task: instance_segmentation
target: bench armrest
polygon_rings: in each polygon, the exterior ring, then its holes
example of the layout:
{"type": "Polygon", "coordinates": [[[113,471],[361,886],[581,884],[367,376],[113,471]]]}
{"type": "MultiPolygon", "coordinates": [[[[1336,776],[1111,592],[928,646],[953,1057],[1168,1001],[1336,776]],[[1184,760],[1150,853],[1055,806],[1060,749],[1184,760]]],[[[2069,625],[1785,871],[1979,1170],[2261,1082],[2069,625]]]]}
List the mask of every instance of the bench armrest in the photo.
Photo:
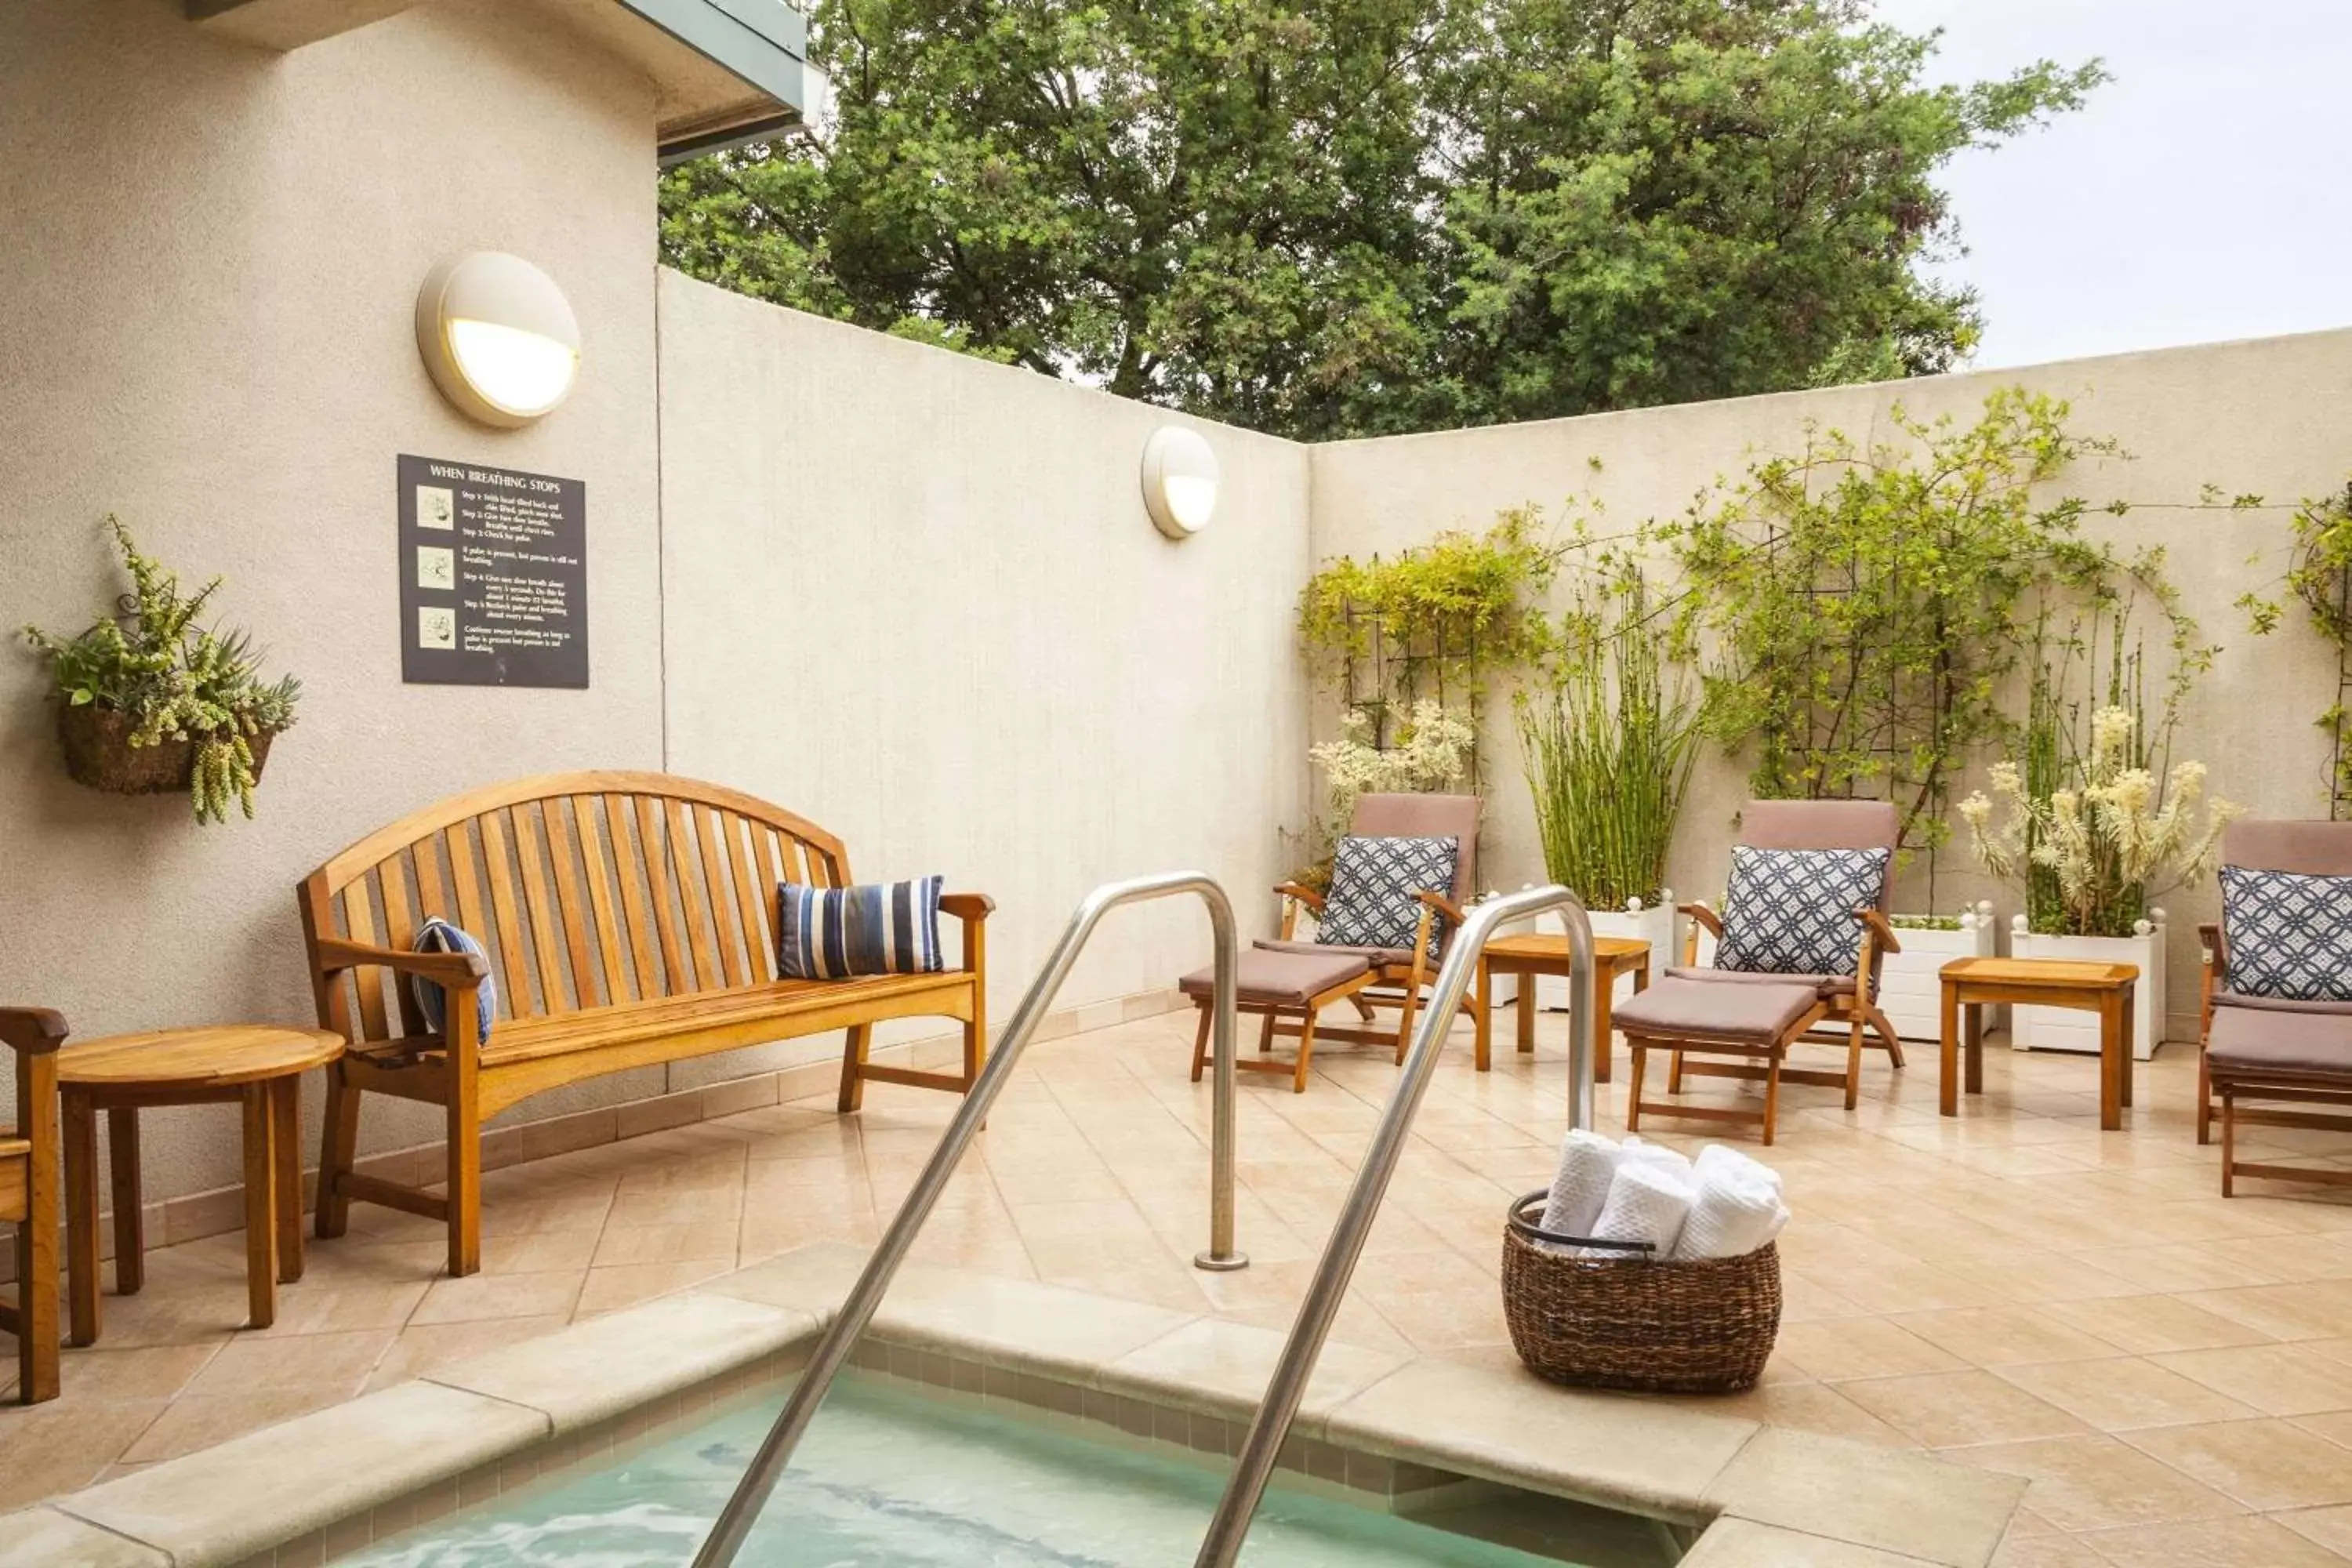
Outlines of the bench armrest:
{"type": "Polygon", "coordinates": [[[1285,882],[1273,889],[1279,896],[1302,903],[1319,915],[1326,907],[1326,897],[1296,882],[1285,882]]]}
{"type": "Polygon", "coordinates": [[[984,922],[995,908],[994,900],[988,895],[977,892],[943,894],[940,901],[940,911],[958,920],[962,927],[961,970],[977,973],[985,966],[985,942],[984,922]]]}
{"type": "Polygon", "coordinates": [[[368,945],[333,938],[320,938],[314,943],[314,961],[320,976],[333,975],[356,967],[377,965],[466,991],[476,990],[489,973],[488,962],[482,955],[465,952],[423,952],[368,945]]]}
{"type": "Polygon", "coordinates": [[[1859,907],[1856,911],[1857,917],[1875,938],[1878,949],[1883,952],[1900,952],[1901,945],[1895,929],[1881,910],[1874,905],[1859,907]]]}
{"type": "Polygon", "coordinates": [[[64,1017],[53,1009],[28,1007],[0,1007],[0,1042],[27,1055],[45,1055],[56,1051],[68,1037],[68,1030],[64,1017]]]}
{"type": "Polygon", "coordinates": [[[1719,941],[1724,931],[1720,916],[1707,905],[1696,902],[1677,904],[1677,911],[1704,928],[1719,941]]]}
{"type": "Polygon", "coordinates": [[[1430,889],[1417,889],[1414,896],[1418,900],[1443,919],[1458,927],[1466,923],[1466,914],[1447,897],[1430,889]]]}
{"type": "Polygon", "coordinates": [[[940,896],[940,906],[941,912],[963,921],[982,921],[994,911],[996,906],[992,897],[983,893],[947,893],[940,896]]]}

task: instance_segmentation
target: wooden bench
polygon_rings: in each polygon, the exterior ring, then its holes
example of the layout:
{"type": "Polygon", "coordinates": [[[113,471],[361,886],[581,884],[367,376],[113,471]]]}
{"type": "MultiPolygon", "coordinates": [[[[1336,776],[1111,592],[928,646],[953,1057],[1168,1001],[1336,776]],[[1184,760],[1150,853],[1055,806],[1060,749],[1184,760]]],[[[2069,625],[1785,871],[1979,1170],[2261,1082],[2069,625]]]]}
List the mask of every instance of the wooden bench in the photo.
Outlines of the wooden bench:
{"type": "Polygon", "coordinates": [[[0,1126],[0,1220],[15,1222],[16,1301],[0,1307],[0,1329],[17,1337],[18,1401],[29,1405],[57,1398],[60,1388],[58,1301],[58,1104],[56,1056],[68,1033],[64,1019],[53,1010],[0,1006],[0,1043],[16,1052],[13,1093],[0,1097],[14,1106],[13,1128],[0,1126]]]}
{"type": "Polygon", "coordinates": [[[330,1072],[315,1230],[321,1238],[342,1234],[352,1201],[373,1202],[446,1222],[451,1274],[479,1268],[479,1129],[485,1120],[530,1096],[591,1078],[797,1037],[846,1029],[838,1107],[854,1111],[869,1079],[963,1092],[977,1077],[985,1053],[984,921],[994,906],[983,894],[949,894],[940,908],[962,926],[961,969],[813,982],[779,977],[774,930],[779,881],[840,887],[851,875],[839,840],[795,815],[730,789],[661,773],[599,772],[526,779],[474,791],[410,816],[344,849],[297,889],[320,1023],[351,1047],[330,1072]],[[446,1196],[353,1172],[361,1096],[368,1091],[438,1105],[446,1112],[446,1196]],[[963,1024],[962,1071],[950,1074],[875,1065],[866,1060],[873,1024],[907,1016],[943,1016],[963,1024]],[[418,925],[436,915],[479,939],[489,956],[409,952],[418,925]],[[429,1033],[413,1001],[412,975],[448,986],[445,1037],[429,1033]],[[475,992],[484,973],[496,976],[497,1018],[488,1043],[478,1039],[475,992]]]}

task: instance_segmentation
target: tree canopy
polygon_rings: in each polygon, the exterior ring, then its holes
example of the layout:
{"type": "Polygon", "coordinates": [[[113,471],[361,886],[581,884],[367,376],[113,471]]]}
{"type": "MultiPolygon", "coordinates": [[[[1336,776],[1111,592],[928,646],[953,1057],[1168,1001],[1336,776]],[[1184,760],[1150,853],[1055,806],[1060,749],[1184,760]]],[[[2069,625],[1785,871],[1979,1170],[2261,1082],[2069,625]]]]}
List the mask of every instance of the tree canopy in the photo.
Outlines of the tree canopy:
{"type": "Polygon", "coordinates": [[[810,50],[830,95],[806,134],[697,160],[663,176],[661,247],[671,265],[757,297],[1034,368],[1244,426],[1310,439],[1533,418],[1947,369],[1979,330],[1976,298],[1924,276],[1919,264],[1958,243],[1938,168],[1962,148],[1995,144],[2082,102],[2102,68],[2040,61],[1972,87],[1927,84],[1932,39],[1874,22],[1869,0],[816,0],[810,50]]]}

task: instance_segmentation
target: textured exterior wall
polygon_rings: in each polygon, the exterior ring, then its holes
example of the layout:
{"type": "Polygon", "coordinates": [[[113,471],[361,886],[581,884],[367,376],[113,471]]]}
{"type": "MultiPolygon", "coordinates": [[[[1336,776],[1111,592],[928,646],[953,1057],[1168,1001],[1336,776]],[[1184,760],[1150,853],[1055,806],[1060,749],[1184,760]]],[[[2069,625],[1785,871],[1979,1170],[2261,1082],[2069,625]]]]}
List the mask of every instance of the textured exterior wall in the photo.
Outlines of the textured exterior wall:
{"type": "MultiPolygon", "coordinates": [[[[1450,525],[1480,530],[1502,509],[1533,502],[1555,510],[1570,496],[1601,501],[1612,528],[1677,515],[1717,476],[1738,477],[1753,458],[1795,449],[1810,420],[1867,442],[1890,438],[1887,415],[1897,403],[1914,416],[1969,418],[1994,387],[2018,383],[2072,400],[2080,429],[2118,437],[2133,458],[2086,463],[2052,486],[2050,493],[2150,502],[2195,502],[2204,483],[2285,501],[2339,487],[2352,463],[2352,331],[2067,363],[2025,370],[1654,409],[1469,431],[1325,445],[1313,449],[1314,557],[1405,548],[1450,525]]],[[[2210,763],[2213,788],[2263,816],[2326,816],[2327,743],[2313,721],[2336,700],[2334,653],[2298,622],[2266,640],[2252,639],[2231,601],[2283,569],[2287,514],[2147,510],[2122,519],[2095,516],[2085,531],[2126,547],[2163,544],[2189,609],[2225,649],[2185,710],[2178,752],[2210,763]]],[[[1747,764],[1709,754],[1700,765],[1672,860],[1673,884],[1679,896],[1719,899],[1747,764]]],[[[1487,882],[1512,887],[1542,874],[1530,807],[1506,706],[1491,716],[1487,882]]],[[[2166,898],[2173,935],[2167,967],[2176,1037],[2193,1037],[2198,921],[2214,918],[2218,900],[2210,887],[2166,898]]],[[[1948,913],[1964,898],[2000,895],[2004,921],[2019,905],[1970,874],[1964,842],[1942,860],[1935,901],[1948,913]]],[[[1924,879],[1915,868],[1903,890],[1911,908],[1926,901],[1924,879]]],[[[1317,722],[1328,724],[1328,698],[1318,698],[1317,722]]]]}
{"type": "MultiPolygon", "coordinates": [[[[150,550],[190,577],[226,574],[222,607],[308,686],[299,723],[272,753],[257,822],[194,829],[184,797],[101,797],[63,777],[35,661],[16,648],[0,662],[0,994],[62,1008],[79,1034],[222,1019],[310,1021],[292,891],[296,880],[345,842],[418,805],[504,775],[590,765],[660,765],[654,334],[653,91],[635,71],[485,0],[427,6],[287,56],[217,40],[187,25],[177,0],[20,0],[0,16],[0,626],[79,629],[116,589],[101,519],[117,510],[150,550]],[[402,686],[396,626],[394,455],[404,450],[583,478],[589,498],[593,686],[583,693],[402,686]],[[586,336],[583,379],[569,405],[536,429],[507,435],[467,425],[432,389],[414,345],[413,300],[427,269],[452,251],[512,248],[543,266],[569,293],[586,336]]],[[[228,1111],[153,1112],[144,1141],[151,1200],[236,1183],[239,1165],[228,1111]]],[[[362,1133],[372,1150],[436,1137],[438,1118],[404,1106],[371,1104],[362,1133]]],[[[655,1092],[654,1076],[534,1101],[525,1116],[655,1092]]]]}
{"type": "MultiPolygon", "coordinates": [[[[667,721],[671,767],[727,781],[803,813],[845,838],[857,876],[873,880],[937,872],[999,900],[991,937],[994,1015],[1004,1019],[1080,896],[1103,880],[1179,868],[1202,868],[1225,882],[1247,927],[1264,933],[1284,857],[1278,831],[1303,816],[1305,705],[1287,626],[1307,567],[1307,451],[1288,443],[1206,426],[1224,477],[1215,523],[1180,545],[1153,530],[1139,497],[1140,452],[1165,412],[765,305],[665,272],[660,290],[667,721]]],[[[1066,1005],[1161,988],[1209,952],[1200,910],[1170,903],[1116,913],[1065,987],[1066,1005]]],[[[827,1040],[779,1047],[778,1060],[833,1048],[827,1040]]]]}

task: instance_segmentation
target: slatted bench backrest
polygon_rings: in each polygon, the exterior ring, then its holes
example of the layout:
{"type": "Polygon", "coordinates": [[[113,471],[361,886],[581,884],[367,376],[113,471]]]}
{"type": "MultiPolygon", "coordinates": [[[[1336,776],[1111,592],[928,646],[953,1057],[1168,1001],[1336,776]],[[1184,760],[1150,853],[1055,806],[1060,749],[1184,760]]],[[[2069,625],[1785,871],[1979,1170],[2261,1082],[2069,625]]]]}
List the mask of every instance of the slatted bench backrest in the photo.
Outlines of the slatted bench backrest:
{"type": "MultiPolygon", "coordinates": [[[[777,979],[773,921],[778,881],[839,887],[850,879],[840,841],[793,814],[724,787],[656,773],[593,772],[509,782],[445,801],[374,833],[332,858],[299,886],[306,940],[327,936],[407,950],[423,921],[437,915],[475,935],[488,951],[502,1019],[528,1019],[758,984],[777,979]]],[[[376,969],[361,969],[319,990],[320,1022],[358,1042],[425,1033],[408,988],[376,969]]]]}

